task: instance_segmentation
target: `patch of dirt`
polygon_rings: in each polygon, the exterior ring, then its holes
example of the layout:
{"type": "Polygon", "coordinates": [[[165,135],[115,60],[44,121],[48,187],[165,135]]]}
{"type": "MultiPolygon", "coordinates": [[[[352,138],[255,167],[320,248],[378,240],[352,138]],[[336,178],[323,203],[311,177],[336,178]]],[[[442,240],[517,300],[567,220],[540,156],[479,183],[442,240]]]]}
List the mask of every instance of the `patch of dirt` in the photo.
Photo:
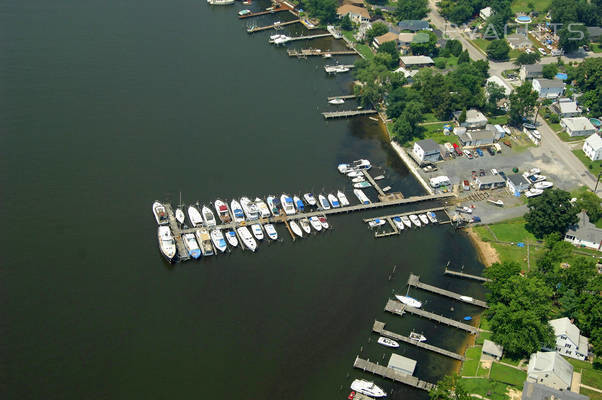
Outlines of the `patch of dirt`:
{"type": "Polygon", "coordinates": [[[490,243],[482,241],[476,232],[473,231],[472,228],[468,228],[466,231],[473,244],[474,244],[478,252],[480,261],[487,266],[500,261],[499,256],[497,252],[490,243]]]}
{"type": "Polygon", "coordinates": [[[521,400],[522,394],[522,392],[516,389],[512,389],[509,385],[506,393],[508,396],[510,400],[521,400]]]}
{"type": "Polygon", "coordinates": [[[490,360],[486,361],[481,361],[480,366],[481,368],[486,369],[491,369],[492,363],[492,361],[490,360]]]}

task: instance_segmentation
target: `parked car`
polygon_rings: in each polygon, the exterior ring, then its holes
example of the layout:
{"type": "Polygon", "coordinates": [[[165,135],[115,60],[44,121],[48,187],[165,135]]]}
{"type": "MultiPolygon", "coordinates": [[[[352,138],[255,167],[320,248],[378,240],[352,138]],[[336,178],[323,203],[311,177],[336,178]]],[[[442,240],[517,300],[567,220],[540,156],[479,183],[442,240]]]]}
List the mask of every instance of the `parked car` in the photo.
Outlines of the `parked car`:
{"type": "Polygon", "coordinates": [[[487,147],[487,150],[490,155],[493,156],[497,153],[496,152],[492,147],[487,147]]]}
{"type": "Polygon", "coordinates": [[[483,156],[483,153],[481,149],[476,149],[477,154],[481,157],[483,156]]]}
{"type": "Polygon", "coordinates": [[[470,185],[468,180],[463,180],[463,190],[465,191],[469,191],[470,189],[470,185]]]}
{"type": "Polygon", "coordinates": [[[547,55],[547,53],[544,48],[538,48],[538,50],[543,56],[547,55]]]}
{"type": "Polygon", "coordinates": [[[486,174],[486,173],[484,169],[480,169],[479,174],[479,176],[485,176],[486,174]]]}
{"type": "Polygon", "coordinates": [[[459,146],[455,143],[453,143],[453,147],[456,152],[456,153],[458,156],[462,156],[463,154],[463,153],[459,146]]]}
{"type": "Polygon", "coordinates": [[[498,171],[494,168],[492,169],[491,170],[492,175],[497,175],[498,173],[498,171]]]}
{"type": "Polygon", "coordinates": [[[472,153],[468,150],[463,150],[463,152],[466,156],[469,159],[473,159],[473,157],[472,153]]]}

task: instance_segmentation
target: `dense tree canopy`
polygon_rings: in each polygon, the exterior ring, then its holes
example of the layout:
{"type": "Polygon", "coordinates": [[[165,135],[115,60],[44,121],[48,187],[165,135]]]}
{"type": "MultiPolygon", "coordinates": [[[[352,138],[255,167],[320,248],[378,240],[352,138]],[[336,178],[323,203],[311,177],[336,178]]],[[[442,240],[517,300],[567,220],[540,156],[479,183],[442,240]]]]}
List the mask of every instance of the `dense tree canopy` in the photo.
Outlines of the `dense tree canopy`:
{"type": "Polygon", "coordinates": [[[570,203],[571,197],[570,193],[557,189],[546,190],[539,197],[530,198],[528,204],[529,212],[525,215],[526,225],[526,229],[538,238],[542,238],[547,235],[558,231],[563,237],[570,225],[576,223],[578,219],[577,215],[579,210],[570,203]]]}
{"type": "Polygon", "coordinates": [[[509,98],[510,102],[509,118],[510,124],[520,127],[524,119],[532,115],[538,98],[537,92],[532,90],[532,85],[530,81],[527,81],[517,88],[511,93],[509,98]]]}
{"type": "Polygon", "coordinates": [[[410,45],[411,51],[413,55],[436,55],[436,50],[437,36],[431,31],[419,31],[415,36],[413,41],[410,45]]]}
{"type": "Polygon", "coordinates": [[[488,95],[488,107],[489,111],[493,113],[496,112],[498,108],[497,103],[506,96],[505,93],[505,89],[501,86],[493,82],[488,82],[486,86],[486,90],[488,95]]]}
{"type": "Polygon", "coordinates": [[[340,21],[340,25],[343,30],[347,30],[348,31],[353,29],[353,25],[350,16],[349,18],[349,14],[346,14],[340,21]]]}
{"type": "Polygon", "coordinates": [[[397,47],[397,44],[393,41],[389,41],[391,42],[386,42],[380,45],[378,49],[378,53],[386,53],[391,56],[391,60],[387,66],[390,69],[394,69],[398,67],[400,58],[400,53],[397,47]]]}
{"type": "Polygon", "coordinates": [[[491,42],[487,48],[487,55],[490,59],[498,61],[507,60],[509,55],[510,47],[505,39],[496,39],[491,42]]]}
{"type": "Polygon", "coordinates": [[[518,56],[514,62],[516,65],[520,65],[533,64],[540,60],[541,56],[539,52],[530,52],[532,53],[521,52],[518,56]]]}
{"type": "Polygon", "coordinates": [[[597,26],[602,25],[602,19],[601,15],[602,9],[602,3],[599,1],[577,0],[553,0],[550,7],[552,22],[556,23],[567,24],[574,22],[581,22],[588,26],[597,26]]]}
{"type": "Polygon", "coordinates": [[[429,393],[429,400],[472,400],[472,396],[468,392],[464,386],[462,381],[455,375],[452,376],[448,375],[443,377],[429,393]]]}
{"type": "Polygon", "coordinates": [[[339,3],[335,0],[303,0],[302,4],[304,9],[311,15],[319,19],[323,24],[335,22],[337,20],[337,16],[336,11],[339,3]]]}
{"type": "Polygon", "coordinates": [[[558,70],[558,68],[556,64],[545,64],[542,68],[542,73],[544,78],[549,79],[553,79],[556,74],[557,74],[558,70]]]}
{"type": "Polygon", "coordinates": [[[581,46],[587,44],[589,41],[589,37],[588,32],[584,24],[566,24],[561,27],[558,33],[559,39],[559,45],[566,53],[570,53],[576,50],[581,46]]]}
{"type": "Polygon", "coordinates": [[[427,16],[429,9],[428,4],[428,0],[398,0],[397,5],[395,9],[395,16],[400,20],[419,20],[424,18],[427,16]]]}
{"type": "Polygon", "coordinates": [[[445,47],[450,53],[452,55],[458,57],[462,52],[463,48],[461,43],[459,40],[451,39],[446,42],[445,47]]]}
{"type": "Polygon", "coordinates": [[[367,43],[371,43],[374,38],[378,36],[380,36],[388,32],[389,30],[386,24],[385,24],[381,22],[377,22],[373,24],[372,25],[366,32],[365,38],[367,43]]]}
{"type": "Polygon", "coordinates": [[[590,221],[594,223],[599,220],[602,215],[602,209],[600,205],[600,199],[597,195],[590,191],[585,190],[577,195],[577,201],[575,205],[578,209],[586,211],[590,221]]]}
{"type": "Polygon", "coordinates": [[[570,81],[575,80],[578,88],[583,94],[579,100],[582,108],[588,111],[589,116],[597,117],[602,114],[602,58],[588,58],[576,67],[567,66],[567,72],[570,81]]]}

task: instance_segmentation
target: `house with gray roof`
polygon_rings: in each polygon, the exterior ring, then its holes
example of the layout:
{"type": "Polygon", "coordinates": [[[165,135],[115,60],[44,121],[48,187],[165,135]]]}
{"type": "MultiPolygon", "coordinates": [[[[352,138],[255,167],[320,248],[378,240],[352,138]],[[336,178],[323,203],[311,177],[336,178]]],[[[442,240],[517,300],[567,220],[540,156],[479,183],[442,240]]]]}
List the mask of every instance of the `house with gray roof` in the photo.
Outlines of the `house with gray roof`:
{"type": "MultiPolygon", "coordinates": [[[[502,359],[503,351],[503,346],[499,345],[491,340],[485,339],[483,343],[481,361],[498,360],[502,359]]],[[[498,176],[500,175],[495,175],[498,176]]]]}
{"type": "Polygon", "coordinates": [[[525,65],[522,65],[520,69],[519,75],[520,79],[524,82],[528,79],[541,78],[543,77],[543,64],[529,64],[525,65]]]}
{"type": "MultiPolygon", "coordinates": [[[[478,190],[485,190],[498,188],[502,188],[506,186],[506,182],[502,176],[497,174],[495,175],[491,175],[479,176],[475,179],[475,183],[478,190]]],[[[483,347],[483,353],[485,350],[485,344],[483,347]]]]}
{"type": "Polygon", "coordinates": [[[517,195],[529,189],[530,183],[523,175],[519,174],[514,174],[507,177],[507,185],[508,189],[512,194],[517,195]]]}
{"type": "Polygon", "coordinates": [[[564,240],[580,247],[586,247],[600,251],[602,243],[602,229],[597,228],[589,219],[586,212],[582,211],[579,215],[579,219],[577,224],[570,226],[567,232],[566,232],[564,240]]]}
{"type": "Polygon", "coordinates": [[[467,131],[463,134],[459,134],[458,137],[459,140],[464,147],[469,147],[488,146],[493,144],[496,132],[489,130],[470,130],[472,131],[467,131]]]}
{"type": "Polygon", "coordinates": [[[571,386],[573,371],[573,366],[567,361],[557,352],[537,352],[530,356],[527,372],[527,381],[537,383],[559,390],[569,390],[571,386]]]}
{"type": "Polygon", "coordinates": [[[585,360],[587,358],[589,351],[589,339],[581,335],[579,328],[575,325],[567,317],[550,320],[549,323],[553,328],[556,339],[556,351],[565,356],[581,360],[585,360]]]}
{"type": "Polygon", "coordinates": [[[440,145],[431,139],[425,139],[415,142],[413,147],[412,152],[416,159],[420,164],[439,161],[441,158],[441,149],[440,145]]]}
{"type": "MultiPolygon", "coordinates": [[[[465,122],[461,122],[460,125],[461,127],[465,127],[468,129],[475,129],[484,128],[487,124],[488,120],[481,112],[475,109],[469,109],[466,113],[466,118],[465,122]]],[[[459,123],[459,118],[462,112],[463,111],[456,111],[452,113],[454,117],[459,123]]]]}
{"type": "Polygon", "coordinates": [[[573,117],[571,118],[561,118],[560,124],[571,137],[576,136],[587,136],[591,135],[596,132],[596,129],[588,118],[584,117],[573,117]]]}
{"type": "Polygon", "coordinates": [[[553,105],[552,103],[551,109],[558,114],[560,118],[564,118],[577,117],[581,114],[581,110],[578,106],[576,102],[570,99],[566,98],[562,98],[557,100],[553,105]]]}
{"type": "Polygon", "coordinates": [[[524,383],[521,400],[589,400],[589,397],[570,391],[563,390],[563,391],[554,389],[550,387],[537,383],[527,381],[524,383]]]}
{"type": "Polygon", "coordinates": [[[398,23],[398,27],[399,27],[401,31],[406,30],[413,31],[411,32],[416,32],[422,30],[431,30],[428,21],[422,20],[403,20],[398,23]]]}
{"type": "Polygon", "coordinates": [[[560,96],[564,93],[565,85],[563,81],[556,79],[546,79],[541,78],[537,79],[533,79],[533,90],[538,93],[539,98],[556,98],[560,96]]]}

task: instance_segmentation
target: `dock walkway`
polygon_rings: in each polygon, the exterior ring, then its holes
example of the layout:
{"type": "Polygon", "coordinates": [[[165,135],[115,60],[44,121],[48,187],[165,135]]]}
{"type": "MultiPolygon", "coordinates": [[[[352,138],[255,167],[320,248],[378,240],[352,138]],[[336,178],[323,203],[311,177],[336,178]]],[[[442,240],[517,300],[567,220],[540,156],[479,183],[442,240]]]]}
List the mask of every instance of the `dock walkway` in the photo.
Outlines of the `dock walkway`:
{"type": "Polygon", "coordinates": [[[344,99],[344,100],[348,99],[352,99],[358,97],[354,94],[349,95],[333,96],[327,97],[328,102],[329,101],[337,99],[344,99]]]}
{"type": "Polygon", "coordinates": [[[175,240],[178,254],[178,258],[183,261],[190,259],[189,253],[184,244],[182,238],[180,230],[171,205],[166,203],[164,206],[166,210],[168,217],[169,226],[171,230],[175,240]]]}
{"type": "Polygon", "coordinates": [[[393,381],[405,384],[422,390],[429,391],[435,386],[434,384],[421,380],[414,376],[405,374],[392,368],[390,368],[362,359],[358,355],[353,364],[354,368],[360,369],[365,372],[369,372],[376,375],[393,380],[393,381]]]}
{"type": "Polygon", "coordinates": [[[375,110],[346,110],[348,111],[326,112],[321,113],[325,119],[346,118],[356,116],[371,115],[379,113],[375,110]]]}
{"type": "Polygon", "coordinates": [[[300,23],[302,21],[298,20],[292,20],[294,21],[281,22],[276,24],[268,25],[269,26],[253,27],[246,30],[250,34],[257,32],[259,32],[271,29],[276,29],[280,27],[296,23],[300,23]]]}
{"type": "Polygon", "coordinates": [[[294,49],[290,49],[286,51],[289,57],[298,57],[303,58],[301,57],[316,56],[324,56],[347,55],[357,55],[357,52],[353,50],[346,50],[334,51],[330,50],[310,49],[299,49],[301,50],[294,49]]]}
{"type": "MultiPolygon", "coordinates": [[[[323,34],[307,35],[294,37],[290,37],[286,42],[298,41],[303,40],[308,40],[332,36],[332,34],[330,33],[325,33],[323,34]]],[[[280,24],[284,26],[284,23],[280,24]]]]}
{"type": "Polygon", "coordinates": [[[374,189],[378,192],[379,196],[380,197],[385,196],[385,192],[382,190],[378,184],[372,177],[367,170],[362,170],[364,176],[370,183],[374,189]]]}
{"type": "Polygon", "coordinates": [[[427,284],[420,282],[418,275],[410,274],[408,280],[408,284],[411,288],[413,286],[434,293],[451,298],[455,300],[485,308],[489,308],[486,302],[481,300],[476,299],[453,292],[427,284]]]}
{"type": "Polygon", "coordinates": [[[464,361],[465,357],[459,354],[419,341],[410,339],[411,338],[389,331],[384,329],[386,323],[378,321],[375,321],[373,327],[373,332],[374,332],[386,337],[419,347],[454,359],[464,361]]]}
{"type": "Polygon", "coordinates": [[[272,14],[274,14],[283,11],[289,11],[290,9],[286,7],[282,7],[277,9],[267,10],[261,11],[238,16],[239,19],[245,19],[263,15],[272,14]]]}
{"type": "Polygon", "coordinates": [[[488,282],[492,281],[488,278],[487,278],[480,276],[468,274],[459,271],[455,271],[451,270],[446,267],[444,271],[444,274],[451,275],[457,277],[465,278],[467,279],[471,279],[483,282],[488,282]]]}
{"type": "Polygon", "coordinates": [[[389,299],[385,307],[385,311],[402,316],[406,312],[447,325],[453,327],[466,331],[472,334],[478,334],[478,328],[452,319],[417,308],[407,306],[400,302],[389,299]]]}

